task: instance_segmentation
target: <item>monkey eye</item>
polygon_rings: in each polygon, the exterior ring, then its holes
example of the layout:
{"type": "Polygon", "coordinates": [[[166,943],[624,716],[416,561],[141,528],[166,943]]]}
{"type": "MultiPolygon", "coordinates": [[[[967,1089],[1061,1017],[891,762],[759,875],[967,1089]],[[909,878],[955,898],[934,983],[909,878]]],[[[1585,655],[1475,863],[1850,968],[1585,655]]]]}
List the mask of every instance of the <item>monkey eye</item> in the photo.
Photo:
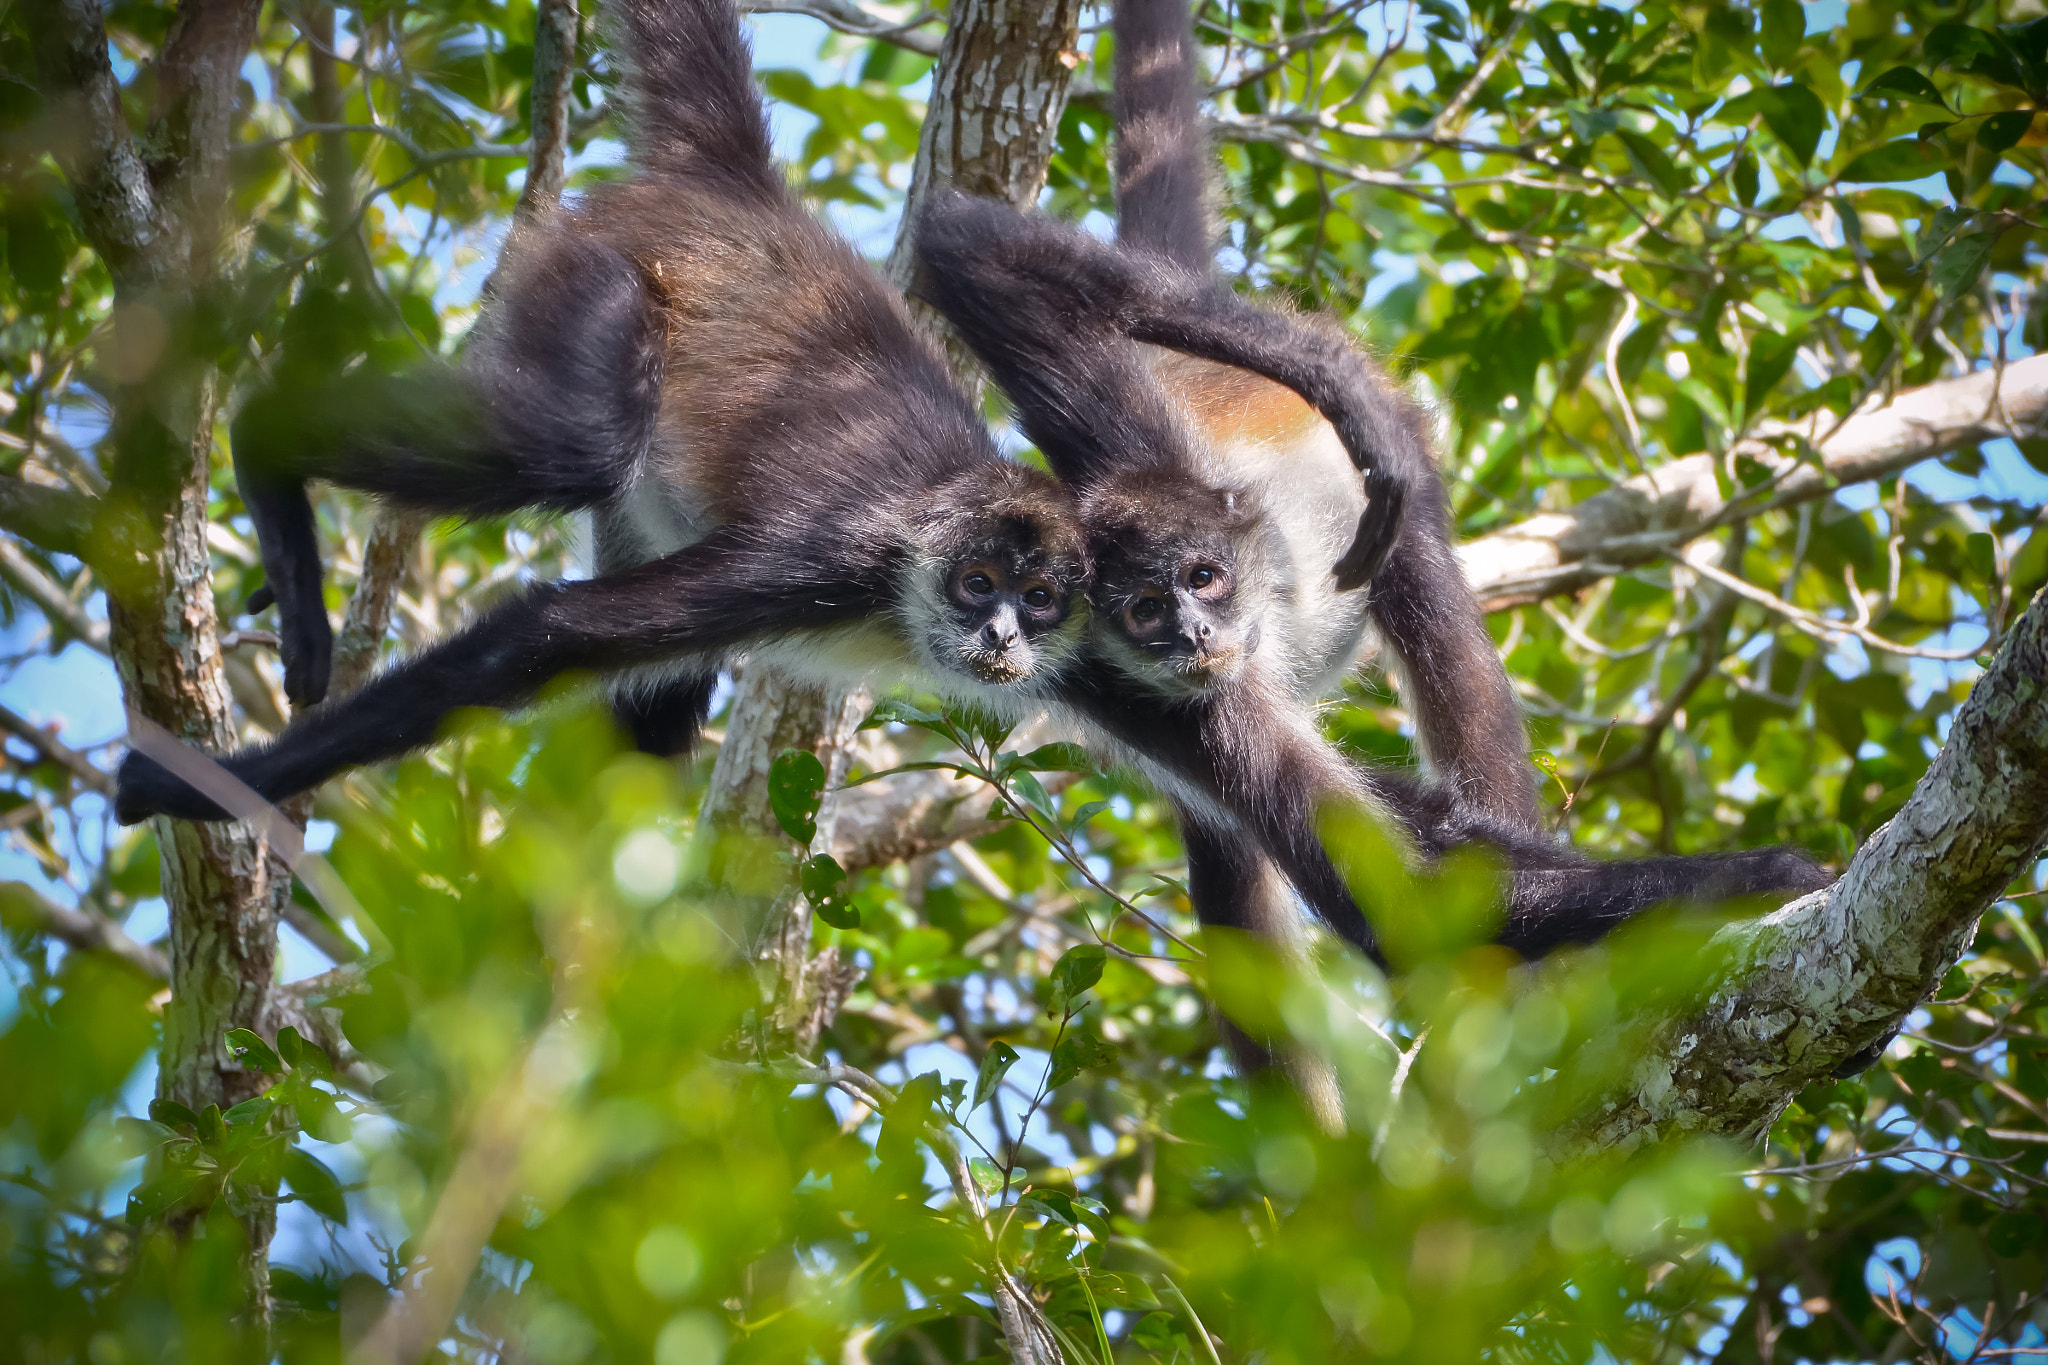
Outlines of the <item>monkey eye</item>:
{"type": "Polygon", "coordinates": [[[1148,626],[1156,622],[1163,616],[1164,604],[1161,598],[1148,596],[1141,598],[1129,608],[1130,619],[1136,624],[1148,626]]]}
{"type": "Polygon", "coordinates": [[[969,593],[976,596],[985,596],[991,594],[996,588],[991,576],[984,571],[976,570],[966,575],[961,582],[964,589],[969,593]]]}
{"type": "Polygon", "coordinates": [[[1045,585],[1036,585],[1024,592],[1023,597],[1025,604],[1035,610],[1044,610],[1054,603],[1054,593],[1045,585]]]}
{"type": "Polygon", "coordinates": [[[1187,577],[1188,586],[1198,591],[1209,587],[1218,581],[1220,575],[1218,571],[1210,566],[1202,565],[1191,569],[1187,577]]]}

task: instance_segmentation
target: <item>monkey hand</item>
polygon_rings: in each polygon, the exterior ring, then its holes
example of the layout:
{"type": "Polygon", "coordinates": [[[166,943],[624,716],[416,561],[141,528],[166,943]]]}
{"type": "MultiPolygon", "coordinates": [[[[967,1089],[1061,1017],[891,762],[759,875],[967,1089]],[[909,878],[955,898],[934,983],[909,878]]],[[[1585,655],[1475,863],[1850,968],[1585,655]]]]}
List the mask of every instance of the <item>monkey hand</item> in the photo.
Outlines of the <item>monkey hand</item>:
{"type": "Polygon", "coordinates": [[[1365,473],[1365,481],[1369,504],[1360,517],[1352,544],[1334,568],[1337,588],[1342,592],[1365,587],[1384,565],[1400,536],[1406,500],[1406,488],[1403,482],[1376,468],[1365,473]]]}
{"type": "Polygon", "coordinates": [[[158,814],[199,821],[218,821],[230,818],[227,811],[150,757],[138,751],[131,751],[119,768],[114,805],[115,816],[121,825],[133,825],[158,814]]]}
{"type": "Polygon", "coordinates": [[[324,608],[316,593],[312,603],[301,604],[298,610],[285,610],[281,605],[278,620],[279,651],[284,667],[284,691],[295,709],[310,708],[324,699],[328,689],[332,665],[333,633],[324,608]]]}

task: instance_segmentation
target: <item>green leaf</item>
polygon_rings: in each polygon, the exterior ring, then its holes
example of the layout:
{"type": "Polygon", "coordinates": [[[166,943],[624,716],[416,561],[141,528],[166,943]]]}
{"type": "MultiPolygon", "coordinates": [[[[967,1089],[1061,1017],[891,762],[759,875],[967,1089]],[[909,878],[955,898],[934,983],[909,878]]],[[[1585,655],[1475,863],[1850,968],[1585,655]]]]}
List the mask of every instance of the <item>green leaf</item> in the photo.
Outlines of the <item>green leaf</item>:
{"type": "Polygon", "coordinates": [[[180,1137],[170,1126],[154,1120],[124,1116],[114,1119],[114,1127],[117,1139],[116,1148],[122,1158],[127,1159],[142,1155],[180,1137]]]}
{"type": "Polygon", "coordinates": [[[1746,207],[1754,207],[1760,190],[1760,167],[1754,152],[1745,147],[1730,171],[1731,184],[1739,202],[1746,207]]]}
{"type": "Polygon", "coordinates": [[[1883,97],[1902,102],[1928,105],[1953,113],[1946,100],[1929,78],[1920,72],[1909,67],[1901,66],[1889,69],[1872,80],[1856,95],[1857,99],[1883,97]]]}
{"type": "Polygon", "coordinates": [[[1924,143],[1916,138],[1894,140],[1858,155],[1842,169],[1838,178],[1845,183],[1887,183],[1917,180],[1947,168],[1948,158],[1944,149],[1933,143],[1924,143]]]}
{"type": "Polygon", "coordinates": [[[1071,837],[1084,827],[1093,817],[1110,808],[1111,802],[1099,799],[1085,803],[1074,812],[1071,818],[1065,821],[1063,826],[1066,833],[1071,837]]]}
{"type": "Polygon", "coordinates": [[[279,1053],[295,1072],[303,1071],[320,1078],[331,1079],[333,1075],[332,1061],[319,1045],[300,1036],[292,1026],[287,1025],[280,1029],[277,1037],[279,1053]]]}
{"type": "Polygon", "coordinates": [[[1791,65],[1796,57],[1806,31],[1804,8],[1797,0],[1764,0],[1761,10],[1761,48],[1764,58],[1772,67],[1782,69],[1791,65]]]}
{"type": "Polygon", "coordinates": [[[140,1226],[178,1206],[206,1177],[204,1171],[188,1168],[179,1168],[164,1172],[138,1185],[129,1195],[124,1219],[132,1226],[140,1226]]]}
{"type": "Polygon", "coordinates": [[[294,1100],[301,1126],[316,1138],[325,1142],[336,1143],[347,1141],[352,1135],[352,1121],[340,1110],[335,1096],[326,1091],[309,1086],[294,1100]]]}
{"type": "Polygon", "coordinates": [[[1075,743],[1060,742],[1043,745],[1019,757],[1018,766],[1022,769],[1042,772],[1057,771],[1092,775],[1098,770],[1085,748],[1075,743]]]}
{"type": "Polygon", "coordinates": [[[1107,954],[1102,946],[1094,944],[1077,944],[1064,952],[1052,970],[1051,978],[1056,1008],[1063,1010],[1068,1003],[1095,985],[1101,978],[1107,954]]]}
{"type": "Polygon", "coordinates": [[[1936,288],[1945,298],[1954,299],[1974,288],[1996,244],[1998,234],[1994,232],[1970,233],[1959,237],[1941,250],[1932,263],[1930,277],[1936,288]]]}
{"type": "Polygon", "coordinates": [[[1931,64],[1959,69],[2017,88],[2024,88],[2026,81],[2024,65],[2000,36],[1990,31],[1961,24],[1936,25],[1922,42],[1922,55],[1931,64]]]}
{"type": "Polygon", "coordinates": [[[994,1194],[1005,1186],[1006,1180],[1004,1172],[992,1162],[984,1158],[976,1157],[970,1160],[969,1164],[971,1176],[984,1195],[994,1194]]]}
{"type": "Polygon", "coordinates": [[[341,1183],[332,1170],[310,1154],[299,1148],[292,1148],[283,1160],[283,1179],[297,1197],[328,1221],[344,1226],[348,1223],[348,1211],[341,1183]]]}
{"type": "Polygon", "coordinates": [[[768,793],[771,809],[784,833],[807,847],[816,837],[816,816],[821,804],[826,775],[824,765],[814,752],[791,748],[783,751],[773,760],[768,778],[768,793]]]}
{"type": "Polygon", "coordinates": [[[1972,221],[1975,215],[1973,210],[1942,206],[1924,221],[1915,239],[1914,248],[1915,265],[1922,264],[1951,239],[1960,228],[1972,221]]]}
{"type": "Polygon", "coordinates": [[[1574,133],[1581,142],[1590,145],[1601,137],[1613,133],[1619,126],[1619,116],[1611,110],[1600,108],[1590,108],[1577,103],[1567,106],[1567,116],[1574,133]]]}
{"type": "Polygon", "coordinates": [[[2017,145],[2031,128],[2035,115],[2030,109],[1992,115],[1981,122],[1974,140],[1977,146],[1994,153],[2002,153],[2017,145]]]}
{"type": "Polygon", "coordinates": [[[278,1103],[268,1095],[262,1095],[240,1103],[227,1110],[222,1116],[223,1122],[231,1128],[259,1126],[266,1122],[278,1103]]]}
{"type": "Polygon", "coordinates": [[[937,713],[929,712],[899,699],[885,699],[877,704],[859,728],[864,730],[882,727],[889,724],[900,724],[929,729],[939,729],[946,726],[945,718],[937,713]]]}
{"type": "Polygon", "coordinates": [[[230,1053],[248,1070],[269,1074],[283,1074],[285,1067],[277,1053],[251,1030],[237,1028],[229,1030],[224,1037],[230,1053]]]}
{"type": "Polygon", "coordinates": [[[847,875],[841,865],[829,855],[821,854],[805,860],[799,867],[800,888],[816,916],[831,927],[842,929],[859,928],[861,914],[845,891],[847,875]]]}
{"type": "Polygon", "coordinates": [[[997,1093],[1000,1083],[1019,1058],[1017,1051],[1008,1044],[1000,1041],[993,1041],[989,1045],[981,1062],[975,1085],[971,1108],[978,1108],[997,1093]]]}
{"type": "Polygon", "coordinates": [[[1582,93],[1582,83],[1569,55],[1557,33],[1538,15],[1530,14],[1526,20],[1526,30],[1535,40],[1543,52],[1549,64],[1558,74],[1567,88],[1575,94],[1582,93]]]}
{"type": "Polygon", "coordinates": [[[175,1127],[183,1125],[197,1129],[199,1125],[198,1116],[188,1108],[174,1101],[163,1099],[153,1099],[149,1106],[149,1117],[158,1122],[175,1127]]]}
{"type": "Polygon", "coordinates": [[[1010,781],[1010,789],[1035,812],[1057,828],[1059,819],[1057,805],[1051,796],[1037,778],[1029,772],[1019,772],[1010,781]]]}
{"type": "Polygon", "coordinates": [[[1068,1034],[1054,1047],[1047,1088],[1056,1089],[1078,1077],[1083,1071],[1113,1064],[1118,1056],[1116,1048],[1085,1032],[1076,1031],[1068,1034]]]}
{"type": "Polygon", "coordinates": [[[1757,92],[1759,107],[1766,125],[1795,156],[1802,167],[1809,165],[1827,125],[1826,109],[1819,97],[1803,85],[1795,83],[1770,87],[1757,92]]]}
{"type": "Polygon", "coordinates": [[[1645,135],[1623,127],[1616,132],[1638,174],[1654,182],[1668,197],[1677,197],[1690,187],[1690,180],[1671,160],[1667,154],[1645,135]]]}

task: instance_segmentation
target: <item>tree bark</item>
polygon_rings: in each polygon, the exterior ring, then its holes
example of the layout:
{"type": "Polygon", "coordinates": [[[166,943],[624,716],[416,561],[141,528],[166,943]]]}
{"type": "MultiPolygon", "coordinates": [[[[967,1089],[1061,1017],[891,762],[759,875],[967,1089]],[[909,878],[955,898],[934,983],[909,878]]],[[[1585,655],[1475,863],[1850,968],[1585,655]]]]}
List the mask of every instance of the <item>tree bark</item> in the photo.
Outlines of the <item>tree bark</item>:
{"type": "MultiPolygon", "coordinates": [[[[1715,478],[1716,457],[1705,453],[1683,457],[1636,476],[1561,512],[1543,513],[1459,547],[1468,580],[1489,609],[1498,609],[1577,591],[1624,568],[1652,560],[1696,537],[1728,507],[1715,478]]],[[[1882,479],[1931,458],[1998,438],[2030,436],[2048,424],[2048,354],[1922,386],[1840,422],[1827,413],[1770,428],[1769,438],[1799,437],[1815,445],[1820,463],[1799,463],[1769,440],[1745,441],[1737,450],[1782,476],[1769,504],[1784,505],[1818,499],[1841,485],[1882,479]]]]}
{"type": "Polygon", "coordinates": [[[1979,918],[2048,847],[2048,592],[2037,594],[1954,719],[1947,743],[1898,814],[1863,845],[1838,883],[1763,918],[1724,929],[1713,941],[1729,963],[1701,1008],[1679,1017],[1647,1015],[1624,1020],[1580,1069],[1625,1064],[1627,1076],[1602,1103],[1581,1107],[1561,1131],[1565,1148],[1629,1148],[1659,1138],[1706,1132],[1758,1141],[1800,1089],[1890,1032],[1935,989],[1964,950],[1979,918]]]}

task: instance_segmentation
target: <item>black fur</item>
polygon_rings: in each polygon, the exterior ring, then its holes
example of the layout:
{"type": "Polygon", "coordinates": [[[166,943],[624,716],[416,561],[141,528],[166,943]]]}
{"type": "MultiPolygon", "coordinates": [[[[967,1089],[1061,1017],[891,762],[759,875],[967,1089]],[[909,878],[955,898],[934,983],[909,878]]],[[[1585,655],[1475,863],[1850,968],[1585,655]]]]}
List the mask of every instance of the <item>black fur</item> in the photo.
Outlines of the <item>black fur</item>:
{"type": "Polygon", "coordinates": [[[1100,621],[1127,607],[1137,585],[1192,559],[1228,567],[1233,526],[1227,492],[1202,485],[1186,426],[1133,341],[1149,342],[1253,371],[1293,389],[1323,413],[1367,477],[1372,501],[1355,542],[1335,570],[1340,589],[1373,578],[1371,610],[1404,675],[1404,692],[1442,786],[1346,765],[1304,721],[1299,702],[1248,680],[1185,696],[1135,695],[1103,661],[1067,677],[1062,697],[1156,776],[1200,794],[1181,811],[1199,912],[1206,923],[1236,924],[1247,910],[1230,898],[1258,881],[1258,859],[1270,855],[1325,922],[1375,956],[1374,936],[1313,832],[1319,808],[1332,798],[1360,798],[1389,816],[1426,859],[1479,839],[1498,847],[1514,872],[1502,942],[1532,957],[1565,942],[1589,941],[1652,903],[1815,889],[1829,879],[1810,859],[1788,850],[1608,865],[1582,857],[1543,834],[1519,706],[1452,548],[1448,507],[1420,414],[1332,328],[1262,312],[1241,302],[1211,273],[1207,154],[1196,119],[1194,45],[1183,0],[1121,0],[1117,7],[1119,249],[1053,222],[956,196],[936,196],[920,226],[921,292],[949,318],[1011,396],[1023,426],[1062,477],[1081,490],[1097,578],[1091,594],[1100,621]],[[1209,826],[1208,802],[1226,812],[1263,852],[1232,849],[1209,826]]]}
{"type": "Polygon", "coordinates": [[[662,336],[641,273],[624,255],[604,242],[570,232],[546,229],[525,233],[517,246],[531,257],[526,278],[547,286],[499,291],[461,369],[429,365],[402,377],[365,372],[336,379],[305,371],[289,357],[277,384],[245,404],[232,426],[237,481],[257,531],[269,587],[278,605],[287,695],[295,705],[308,706],[325,697],[333,637],[322,599],[318,543],[305,481],[318,477],[438,513],[488,517],[526,508],[566,511],[590,507],[614,495],[635,477],[653,432],[663,373],[662,336]]]}
{"type": "Polygon", "coordinates": [[[1024,428],[1064,480],[1079,486],[1123,468],[1127,461],[1179,463],[1172,453],[1186,439],[1173,432],[1162,398],[1146,399],[1135,355],[1117,356],[1117,339],[1148,343],[1253,372],[1294,390],[1329,422],[1359,468],[1370,501],[1351,546],[1333,570],[1340,590],[1361,587],[1379,571],[1401,533],[1405,506],[1437,475],[1412,421],[1359,355],[1334,334],[1251,306],[1219,280],[1109,245],[1058,222],[949,190],[933,194],[918,225],[919,291],[947,317],[1016,403],[1024,428]],[[1125,429],[1135,430],[1134,445],[1110,445],[1125,429]],[[1111,405],[1133,404],[1130,416],[1111,418],[1111,405]],[[1099,373],[1106,352],[1112,369],[1099,373]]]}
{"type": "Polygon", "coordinates": [[[630,735],[638,751],[659,758],[684,757],[693,751],[702,735],[719,674],[713,672],[685,674],[625,689],[614,698],[614,714],[620,726],[630,735]]]}
{"type": "MultiPolygon", "coordinates": [[[[1068,614],[1087,567],[1070,498],[1048,477],[1004,459],[893,291],[846,244],[803,212],[767,159],[765,125],[730,0],[620,0],[612,14],[622,40],[641,176],[514,230],[463,368],[335,380],[291,367],[237,424],[237,455],[275,590],[300,702],[325,689],[327,636],[305,479],[317,476],[438,512],[481,516],[517,508],[591,508],[625,522],[669,519],[670,540],[592,580],[534,587],[335,706],[301,715],[274,744],[229,758],[227,768],[272,801],[313,786],[338,770],[428,745],[456,707],[519,707],[564,671],[623,675],[619,709],[642,743],[669,752],[693,742],[722,655],[800,636],[794,662],[819,673],[867,677],[878,649],[941,688],[999,701],[1037,665],[1056,663],[1078,624],[1068,614]],[[854,658],[834,652],[850,627],[865,637],[854,658]]],[[[138,754],[121,771],[116,811],[127,822],[155,813],[222,819],[220,808],[138,754]]]]}

